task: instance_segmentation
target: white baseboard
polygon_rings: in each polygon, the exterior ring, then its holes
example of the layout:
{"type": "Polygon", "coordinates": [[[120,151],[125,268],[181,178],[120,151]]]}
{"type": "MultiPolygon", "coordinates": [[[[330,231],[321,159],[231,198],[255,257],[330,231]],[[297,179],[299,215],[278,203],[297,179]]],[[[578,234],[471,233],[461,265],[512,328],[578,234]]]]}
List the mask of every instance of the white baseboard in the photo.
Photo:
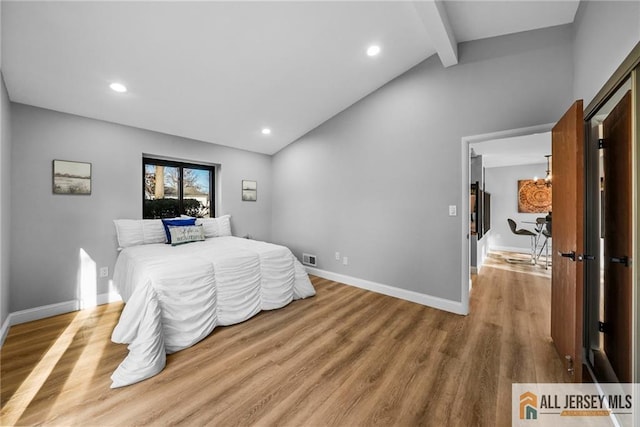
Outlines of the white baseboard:
{"type": "MultiPolygon", "coordinates": [[[[489,248],[491,249],[490,250],[502,251],[519,253],[523,254],[530,255],[532,249],[528,248],[507,247],[505,246],[493,246],[489,248]]],[[[549,245],[549,254],[551,255],[553,251],[552,250],[552,245],[549,245]]],[[[537,254],[542,249],[539,245],[537,250],[537,254]]]]}
{"type": "Polygon", "coordinates": [[[10,322],[11,326],[32,321],[54,316],[79,310],[80,308],[80,302],[76,299],[71,301],[63,302],[54,304],[22,310],[15,312],[9,314],[10,322]]]}
{"type": "Polygon", "coordinates": [[[9,314],[3,323],[2,326],[0,330],[0,347],[2,346],[9,331],[10,325],[10,316],[9,314]]]}
{"type": "Polygon", "coordinates": [[[473,274],[480,274],[482,267],[482,265],[478,265],[480,266],[470,266],[470,273],[473,274]]]}
{"type": "Polygon", "coordinates": [[[499,251],[513,252],[517,253],[530,254],[531,252],[531,248],[510,247],[506,246],[491,246],[489,249],[491,252],[492,250],[499,251]]]}
{"type": "Polygon", "coordinates": [[[116,292],[107,292],[109,293],[98,294],[97,297],[97,305],[102,305],[114,302],[122,301],[122,299],[120,295],[116,292]]]}
{"type": "Polygon", "coordinates": [[[391,286],[353,277],[311,267],[305,267],[306,271],[310,274],[352,286],[378,293],[398,298],[430,307],[461,315],[467,315],[468,311],[461,302],[453,301],[391,286]]]}
{"type": "MultiPolygon", "coordinates": [[[[80,310],[81,304],[79,300],[73,300],[22,310],[11,313],[8,315],[0,330],[0,348],[4,343],[5,339],[11,326],[41,319],[80,310]]],[[[97,305],[101,305],[121,300],[120,296],[115,293],[111,292],[97,295],[97,305]]]]}

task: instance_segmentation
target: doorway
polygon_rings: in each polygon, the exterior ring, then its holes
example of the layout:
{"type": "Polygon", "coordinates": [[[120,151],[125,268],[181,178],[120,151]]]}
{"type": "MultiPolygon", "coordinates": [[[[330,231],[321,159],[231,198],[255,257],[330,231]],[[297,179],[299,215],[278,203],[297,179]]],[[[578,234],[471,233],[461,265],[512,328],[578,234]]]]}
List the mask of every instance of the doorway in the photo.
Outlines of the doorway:
{"type": "MultiPolygon", "coordinates": [[[[477,149],[483,144],[491,144],[490,141],[503,140],[513,138],[525,137],[537,134],[542,134],[550,132],[554,124],[550,123],[535,126],[485,134],[463,137],[461,154],[462,172],[462,189],[461,212],[464,212],[465,218],[462,222],[461,235],[461,266],[462,278],[461,285],[462,303],[468,313],[471,282],[472,243],[474,238],[472,233],[471,200],[470,193],[472,158],[472,148],[477,149]]],[[[490,233],[483,233],[481,240],[486,239],[487,243],[490,238],[491,234],[498,234],[500,229],[497,225],[501,219],[491,215],[490,233]]],[[[482,254],[483,248],[489,246],[481,246],[481,252],[476,252],[476,261],[482,254]]],[[[491,205],[495,206],[496,198],[491,196],[491,205]]],[[[540,158],[541,163],[546,161],[542,154],[540,158]]],[[[506,218],[504,224],[507,225],[506,218]]]]}

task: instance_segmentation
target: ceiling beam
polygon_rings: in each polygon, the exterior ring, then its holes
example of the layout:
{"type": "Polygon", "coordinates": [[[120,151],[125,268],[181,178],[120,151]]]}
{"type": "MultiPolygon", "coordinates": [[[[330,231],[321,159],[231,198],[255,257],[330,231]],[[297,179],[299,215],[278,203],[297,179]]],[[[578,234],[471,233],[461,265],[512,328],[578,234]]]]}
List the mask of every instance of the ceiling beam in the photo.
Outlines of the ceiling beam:
{"type": "Polygon", "coordinates": [[[447,15],[443,1],[437,0],[422,0],[413,2],[415,8],[422,21],[444,67],[449,67],[458,64],[458,54],[457,43],[447,15]]]}

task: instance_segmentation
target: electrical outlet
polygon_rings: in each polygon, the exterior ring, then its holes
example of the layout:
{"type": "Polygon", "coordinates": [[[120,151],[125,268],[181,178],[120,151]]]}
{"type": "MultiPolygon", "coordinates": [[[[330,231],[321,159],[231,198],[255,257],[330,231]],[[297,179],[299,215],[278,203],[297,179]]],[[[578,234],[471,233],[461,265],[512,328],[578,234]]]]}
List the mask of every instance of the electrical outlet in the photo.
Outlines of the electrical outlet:
{"type": "Polygon", "coordinates": [[[343,257],[343,265],[348,265],[348,257],[344,256],[346,257],[343,257]]]}
{"type": "Polygon", "coordinates": [[[99,270],[99,276],[100,278],[104,278],[108,277],[109,274],[108,269],[109,271],[108,267],[101,267],[99,270]]]}
{"type": "Polygon", "coordinates": [[[457,214],[457,206],[455,205],[449,205],[449,216],[456,216],[457,214]]]}
{"type": "Polygon", "coordinates": [[[338,261],[341,259],[340,254],[340,252],[335,252],[335,260],[338,261]]]}

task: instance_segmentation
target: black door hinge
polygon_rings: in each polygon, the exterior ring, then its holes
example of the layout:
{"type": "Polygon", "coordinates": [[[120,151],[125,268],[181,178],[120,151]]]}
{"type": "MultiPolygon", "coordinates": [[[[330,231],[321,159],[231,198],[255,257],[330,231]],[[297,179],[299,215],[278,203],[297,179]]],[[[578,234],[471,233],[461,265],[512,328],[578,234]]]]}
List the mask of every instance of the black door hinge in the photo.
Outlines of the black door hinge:
{"type": "Polygon", "coordinates": [[[629,267],[631,264],[631,260],[628,256],[624,256],[622,257],[611,257],[610,260],[611,263],[616,263],[624,265],[625,267],[629,267]]]}
{"type": "Polygon", "coordinates": [[[597,140],[598,145],[598,149],[604,149],[605,147],[605,140],[601,138],[597,140]]]}
{"type": "Polygon", "coordinates": [[[599,332],[606,333],[607,333],[607,327],[606,323],[602,322],[598,322],[598,328],[599,332]]]}

